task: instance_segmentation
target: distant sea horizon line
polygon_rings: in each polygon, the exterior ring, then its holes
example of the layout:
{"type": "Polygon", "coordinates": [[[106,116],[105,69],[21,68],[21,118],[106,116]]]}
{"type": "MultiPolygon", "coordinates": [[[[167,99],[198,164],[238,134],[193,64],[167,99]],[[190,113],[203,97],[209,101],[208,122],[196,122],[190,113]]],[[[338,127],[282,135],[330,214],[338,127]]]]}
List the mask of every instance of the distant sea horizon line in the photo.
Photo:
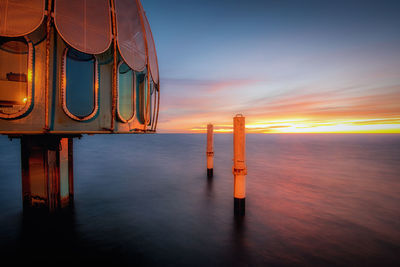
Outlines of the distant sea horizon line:
{"type": "MultiPolygon", "coordinates": [[[[308,133],[304,132],[300,132],[288,133],[290,132],[280,133],[276,132],[272,133],[265,133],[249,132],[245,133],[247,134],[251,134],[264,135],[262,134],[269,135],[298,135],[296,134],[303,135],[318,135],[322,134],[323,135],[328,134],[349,135],[400,135],[400,132],[373,132],[369,133],[357,132],[326,132],[316,133],[310,132],[308,133]]],[[[205,131],[203,132],[156,132],[156,134],[206,134],[207,132],[205,131]]],[[[231,134],[234,132],[220,132],[214,131],[214,134],[231,134]]]]}

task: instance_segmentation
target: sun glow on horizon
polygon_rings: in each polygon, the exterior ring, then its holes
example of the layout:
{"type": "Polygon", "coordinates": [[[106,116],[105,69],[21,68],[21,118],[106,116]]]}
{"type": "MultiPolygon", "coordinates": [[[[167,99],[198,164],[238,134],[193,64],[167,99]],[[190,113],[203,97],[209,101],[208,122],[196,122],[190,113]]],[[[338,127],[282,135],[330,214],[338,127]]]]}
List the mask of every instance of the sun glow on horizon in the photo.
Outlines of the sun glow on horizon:
{"type": "MultiPolygon", "coordinates": [[[[247,133],[400,133],[400,118],[395,118],[390,120],[376,119],[363,120],[359,119],[353,120],[337,120],[322,122],[321,121],[315,122],[303,119],[283,120],[280,121],[276,120],[267,122],[265,121],[251,122],[247,123],[246,128],[247,133]]],[[[232,126],[225,124],[214,124],[214,132],[219,133],[232,133],[232,126]]],[[[206,126],[196,127],[190,129],[190,132],[198,133],[202,133],[206,132],[206,126]]]]}
{"type": "Polygon", "coordinates": [[[329,4],[314,2],[301,5],[304,12],[298,12],[298,3],[275,1],[273,5],[284,13],[271,9],[271,1],[253,1],[250,5],[246,2],[236,5],[228,5],[223,1],[202,1],[195,4],[203,10],[219,8],[222,12],[195,13],[185,5],[175,4],[177,9],[184,8],[178,13],[187,16],[183,25],[181,16],[170,17],[161,12],[151,17],[155,20],[154,32],[159,36],[161,81],[163,90],[158,131],[162,133],[205,133],[207,123],[212,122],[216,133],[232,133],[232,117],[239,112],[246,115],[247,133],[400,133],[400,49],[398,3],[381,3],[377,5],[360,5],[355,1],[348,1],[344,4],[333,2],[329,4]],[[166,33],[165,28],[177,30],[176,25],[182,25],[180,35],[185,46],[176,46],[177,40],[166,33]],[[215,21],[218,27],[203,27],[204,17],[215,21]],[[200,42],[193,41],[193,32],[202,37],[200,42]],[[282,14],[286,14],[288,19],[282,20],[282,14]],[[237,29],[247,29],[239,34],[237,29]],[[237,20],[237,14],[243,19],[237,20]]]}

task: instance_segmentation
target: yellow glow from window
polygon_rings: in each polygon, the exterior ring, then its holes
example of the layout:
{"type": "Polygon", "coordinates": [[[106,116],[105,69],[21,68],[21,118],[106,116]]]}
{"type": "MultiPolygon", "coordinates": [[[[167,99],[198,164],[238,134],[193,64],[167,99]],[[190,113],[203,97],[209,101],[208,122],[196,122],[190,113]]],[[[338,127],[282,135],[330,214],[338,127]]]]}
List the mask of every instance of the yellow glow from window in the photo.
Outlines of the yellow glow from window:
{"type": "Polygon", "coordinates": [[[26,103],[28,99],[27,98],[26,96],[25,99],[24,97],[22,101],[24,102],[22,103],[26,103]]]}
{"type": "Polygon", "coordinates": [[[29,69],[28,72],[27,79],[28,77],[28,82],[31,82],[32,81],[33,73],[32,75],[32,70],[29,69]]]}

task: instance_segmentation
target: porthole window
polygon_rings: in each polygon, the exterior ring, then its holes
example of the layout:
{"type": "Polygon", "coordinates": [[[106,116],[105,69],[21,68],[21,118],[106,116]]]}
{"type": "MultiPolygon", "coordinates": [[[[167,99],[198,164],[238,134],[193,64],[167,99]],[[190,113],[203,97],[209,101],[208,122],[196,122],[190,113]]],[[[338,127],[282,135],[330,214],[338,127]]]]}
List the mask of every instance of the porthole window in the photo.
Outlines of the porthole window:
{"type": "Polygon", "coordinates": [[[8,119],[17,118],[25,114],[31,105],[32,95],[33,63],[32,65],[33,49],[32,44],[25,38],[10,38],[2,37],[0,40],[0,118],[4,118],[8,119]]]}
{"type": "Polygon", "coordinates": [[[135,77],[134,72],[126,63],[120,63],[118,70],[118,96],[117,100],[118,100],[117,110],[118,118],[123,122],[128,122],[132,120],[134,116],[134,97],[135,77]]]}
{"type": "Polygon", "coordinates": [[[63,60],[62,85],[62,103],[64,112],[73,119],[80,121],[89,120],[95,116],[98,110],[98,64],[96,58],[92,55],[83,53],[71,48],[66,48],[63,60]]]}

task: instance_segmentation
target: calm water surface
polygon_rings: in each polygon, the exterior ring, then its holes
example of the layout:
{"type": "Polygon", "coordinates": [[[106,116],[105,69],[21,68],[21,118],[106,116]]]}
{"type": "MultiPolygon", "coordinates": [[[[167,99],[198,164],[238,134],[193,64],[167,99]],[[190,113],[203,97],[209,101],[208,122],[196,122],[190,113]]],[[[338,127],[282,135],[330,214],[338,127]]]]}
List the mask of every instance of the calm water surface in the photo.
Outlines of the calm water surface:
{"type": "Polygon", "coordinates": [[[215,166],[213,179],[206,179],[205,135],[158,134],[154,135],[141,135],[87,136],[74,142],[75,207],[74,213],[47,218],[22,216],[22,207],[19,140],[10,141],[4,136],[0,137],[0,252],[2,262],[25,263],[120,263],[144,265],[233,266],[276,265],[335,266],[383,266],[400,264],[400,135],[247,135],[247,155],[248,163],[246,215],[243,219],[234,219],[233,210],[232,135],[215,135],[215,166]]]}

